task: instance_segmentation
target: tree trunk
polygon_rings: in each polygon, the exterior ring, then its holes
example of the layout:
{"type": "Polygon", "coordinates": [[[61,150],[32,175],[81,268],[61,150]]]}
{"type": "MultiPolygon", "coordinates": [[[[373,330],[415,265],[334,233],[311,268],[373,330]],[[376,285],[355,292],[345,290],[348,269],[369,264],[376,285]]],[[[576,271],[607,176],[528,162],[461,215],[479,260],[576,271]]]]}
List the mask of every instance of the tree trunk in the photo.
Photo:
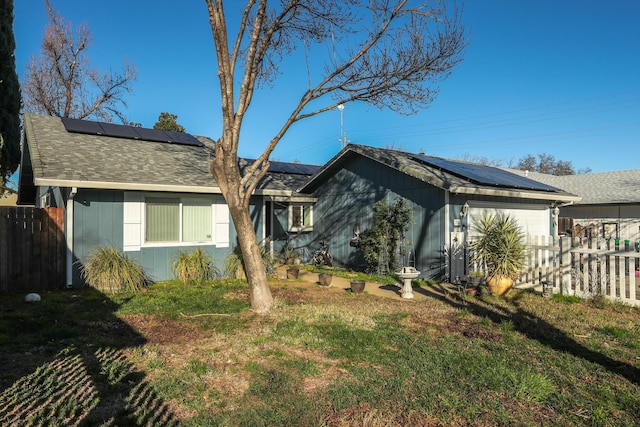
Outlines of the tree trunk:
{"type": "Polygon", "coordinates": [[[266,267],[263,261],[260,248],[249,212],[244,206],[234,206],[232,201],[229,205],[230,213],[237,232],[239,245],[242,253],[244,267],[250,291],[251,304],[252,310],[260,314],[266,313],[272,308],[273,300],[267,281],[266,267]]]}

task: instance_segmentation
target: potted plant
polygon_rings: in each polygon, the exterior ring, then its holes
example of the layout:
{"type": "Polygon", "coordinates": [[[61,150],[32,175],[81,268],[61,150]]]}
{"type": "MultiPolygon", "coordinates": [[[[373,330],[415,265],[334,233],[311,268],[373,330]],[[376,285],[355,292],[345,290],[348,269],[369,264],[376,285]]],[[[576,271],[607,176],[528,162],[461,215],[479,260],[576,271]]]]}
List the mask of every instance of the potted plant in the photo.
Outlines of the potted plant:
{"type": "Polygon", "coordinates": [[[476,288],[481,284],[483,280],[485,275],[483,270],[473,270],[469,272],[469,282],[471,287],[476,288]]]}
{"type": "Polygon", "coordinates": [[[365,280],[351,280],[350,283],[352,293],[363,293],[365,288],[365,280]]]}
{"type": "Polygon", "coordinates": [[[473,252],[472,261],[485,267],[487,274],[487,284],[492,294],[497,295],[506,295],[513,286],[513,282],[523,268],[526,252],[523,234],[515,219],[505,214],[490,215],[486,214],[475,227],[478,238],[469,245],[473,252]]]}
{"type": "Polygon", "coordinates": [[[297,258],[295,250],[288,247],[285,247],[282,257],[282,260],[284,264],[288,265],[292,265],[295,263],[295,259],[297,258]]]}
{"type": "Polygon", "coordinates": [[[331,284],[333,275],[329,273],[324,272],[320,272],[318,276],[319,276],[319,284],[322,286],[330,286],[331,284]]]}
{"type": "Polygon", "coordinates": [[[297,279],[299,275],[299,268],[296,266],[289,266],[286,271],[288,280],[289,279],[297,279]]]}

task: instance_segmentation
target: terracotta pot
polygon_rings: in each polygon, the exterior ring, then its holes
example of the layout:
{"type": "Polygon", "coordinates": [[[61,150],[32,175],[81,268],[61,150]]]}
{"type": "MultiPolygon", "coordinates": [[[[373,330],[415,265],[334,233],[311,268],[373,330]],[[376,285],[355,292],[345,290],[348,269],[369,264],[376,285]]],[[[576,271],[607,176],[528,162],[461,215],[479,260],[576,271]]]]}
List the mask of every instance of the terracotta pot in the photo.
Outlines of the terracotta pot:
{"type": "Polygon", "coordinates": [[[297,279],[299,274],[299,269],[297,268],[289,268],[286,270],[287,274],[287,278],[290,279],[297,279]]]}
{"type": "Polygon", "coordinates": [[[506,295],[512,290],[513,286],[513,279],[508,277],[500,276],[492,276],[487,279],[487,285],[491,294],[498,296],[506,295]]]}
{"type": "Polygon", "coordinates": [[[354,293],[363,293],[363,292],[365,288],[365,281],[363,280],[355,280],[350,282],[351,286],[351,291],[354,293]]]}
{"type": "Polygon", "coordinates": [[[327,273],[319,273],[319,284],[322,286],[330,286],[332,281],[332,275],[327,273]]]}

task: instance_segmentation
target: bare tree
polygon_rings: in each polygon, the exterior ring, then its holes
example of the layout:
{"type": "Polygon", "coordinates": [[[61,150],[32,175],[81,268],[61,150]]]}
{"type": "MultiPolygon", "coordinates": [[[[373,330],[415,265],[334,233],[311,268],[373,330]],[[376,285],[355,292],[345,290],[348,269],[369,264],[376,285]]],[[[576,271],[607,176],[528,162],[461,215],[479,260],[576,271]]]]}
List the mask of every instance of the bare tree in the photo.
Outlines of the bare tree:
{"type": "Polygon", "coordinates": [[[92,117],[98,120],[112,122],[114,116],[127,123],[121,109],[128,107],[123,96],[131,91],[131,84],[136,78],[137,73],[135,67],[126,61],[121,73],[108,72],[104,73],[97,69],[92,68],[86,51],[92,42],[88,24],[84,23],[78,26],[74,34],[71,24],[63,19],[53,8],[49,0],[45,0],[49,21],[45,31],[44,38],[39,56],[33,56],[27,67],[28,72],[23,83],[24,110],[47,115],[83,119],[92,117]]]}
{"type": "Polygon", "coordinates": [[[501,167],[504,162],[500,159],[495,159],[489,158],[485,156],[481,156],[468,154],[464,154],[460,156],[459,155],[459,159],[464,161],[478,164],[482,165],[489,166],[501,167]]]}
{"type": "MultiPolygon", "coordinates": [[[[535,156],[528,154],[520,159],[517,166],[517,169],[559,176],[564,175],[572,175],[576,174],[571,161],[556,160],[555,156],[545,153],[537,154],[537,160],[535,156]]],[[[588,168],[584,170],[591,171],[588,168]]]]}
{"type": "Polygon", "coordinates": [[[228,205],[237,232],[250,290],[252,309],[260,314],[269,311],[273,301],[249,211],[250,195],[267,172],[270,156],[277,144],[294,123],[353,101],[360,101],[409,115],[429,105],[437,94],[436,82],[446,78],[461,59],[466,43],[458,9],[449,11],[443,1],[371,0],[288,0],[270,3],[266,0],[248,0],[240,14],[238,22],[228,23],[223,7],[224,0],[206,0],[216,53],[222,116],[222,134],[216,142],[215,155],[210,168],[228,205]],[[274,81],[283,70],[279,69],[282,57],[293,54],[297,48],[307,49],[325,43],[330,47],[321,76],[307,72],[308,85],[277,131],[265,138],[265,149],[255,162],[241,170],[237,154],[241,128],[256,90],[274,81]]]}

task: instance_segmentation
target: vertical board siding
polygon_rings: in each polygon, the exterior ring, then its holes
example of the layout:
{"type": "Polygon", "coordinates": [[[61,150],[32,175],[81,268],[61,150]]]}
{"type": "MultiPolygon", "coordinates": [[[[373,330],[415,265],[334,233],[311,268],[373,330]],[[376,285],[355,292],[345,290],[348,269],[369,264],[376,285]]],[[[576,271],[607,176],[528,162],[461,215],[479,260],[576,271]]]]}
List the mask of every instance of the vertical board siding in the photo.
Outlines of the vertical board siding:
{"type": "Polygon", "coordinates": [[[57,208],[7,207],[0,210],[0,291],[12,291],[23,292],[60,289],[65,285],[65,258],[66,252],[63,228],[64,216],[64,209],[57,208]]]}
{"type": "Polygon", "coordinates": [[[120,251],[123,251],[124,221],[124,192],[112,190],[89,190],[83,189],[78,191],[73,200],[74,205],[73,216],[73,285],[80,285],[84,283],[80,276],[80,269],[97,246],[112,247],[120,251]]]}
{"type": "Polygon", "coordinates": [[[444,216],[444,191],[411,177],[406,174],[366,158],[356,157],[325,182],[313,193],[319,199],[314,208],[314,240],[311,244],[311,249],[317,249],[318,241],[327,240],[330,245],[330,251],[336,263],[357,268],[362,261],[356,258],[357,250],[349,244],[353,236],[353,228],[356,223],[360,223],[362,232],[370,227],[374,203],[382,199],[392,202],[398,197],[405,198],[413,210],[414,220],[405,236],[415,254],[415,267],[422,272],[424,277],[440,277],[444,271],[444,257],[442,252],[446,222],[444,216]]]}

